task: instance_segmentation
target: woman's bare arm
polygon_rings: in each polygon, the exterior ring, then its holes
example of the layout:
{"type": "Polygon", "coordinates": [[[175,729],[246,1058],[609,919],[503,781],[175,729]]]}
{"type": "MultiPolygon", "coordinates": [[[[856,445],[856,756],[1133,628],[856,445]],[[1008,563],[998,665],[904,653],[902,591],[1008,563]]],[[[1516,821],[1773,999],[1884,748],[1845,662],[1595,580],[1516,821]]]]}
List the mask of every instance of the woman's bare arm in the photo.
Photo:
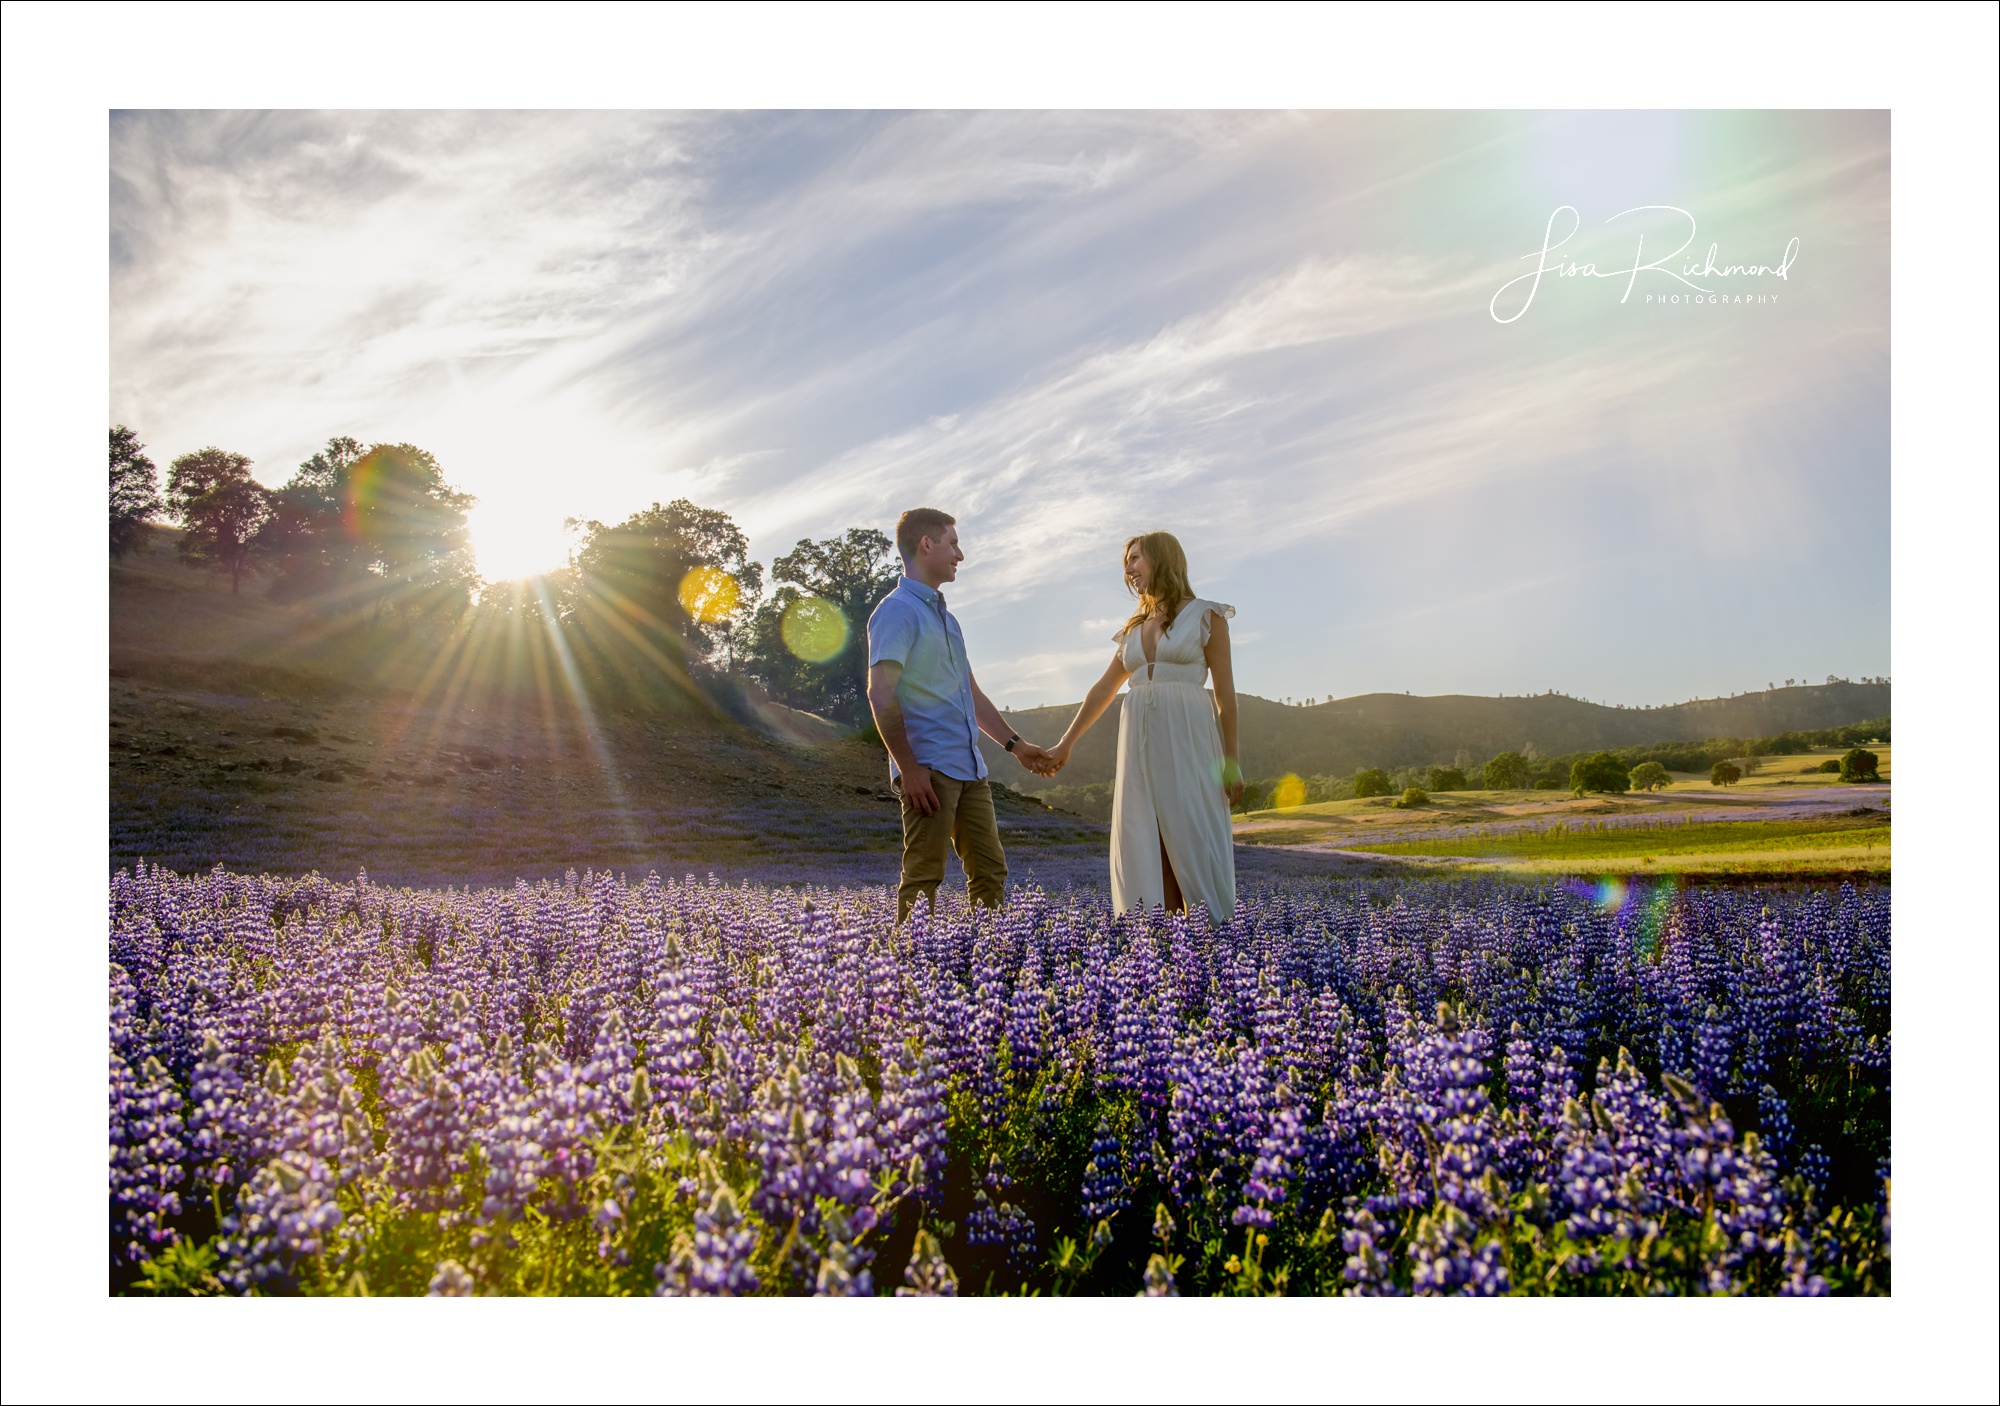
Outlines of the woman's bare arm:
{"type": "Polygon", "coordinates": [[[1225,760],[1224,788],[1232,806],[1241,800],[1243,788],[1238,741],[1238,706],[1233,684],[1233,668],[1227,619],[1218,611],[1212,613],[1211,626],[1204,652],[1210,674],[1225,760]]]}
{"type": "Polygon", "coordinates": [[[1059,765],[1066,763],[1074,745],[1102,715],[1131,673],[1123,663],[1123,647],[1086,695],[1062,738],[1049,752],[1059,765]]]}

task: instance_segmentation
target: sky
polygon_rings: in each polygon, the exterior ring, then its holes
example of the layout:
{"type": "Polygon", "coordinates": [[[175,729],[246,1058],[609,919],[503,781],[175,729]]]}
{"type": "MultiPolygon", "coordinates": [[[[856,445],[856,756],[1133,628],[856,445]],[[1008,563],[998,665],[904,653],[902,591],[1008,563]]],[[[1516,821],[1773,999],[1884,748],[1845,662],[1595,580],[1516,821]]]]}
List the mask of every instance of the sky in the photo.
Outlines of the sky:
{"type": "Polygon", "coordinates": [[[870,113],[119,112],[110,128],[111,421],[134,427],[157,463],[210,444],[245,453],[274,487],[333,435],[422,445],[479,504],[472,523],[483,570],[496,578],[559,563],[565,517],[613,519],[680,496],[733,514],[760,560],[922,504],[955,513],[967,559],[950,594],[984,690],[1008,707],[1075,701],[1103,669],[1130,604],[1117,564],[1127,536],[1164,527],[1185,544],[1197,593],[1233,605],[1237,687],[1268,698],[1554,691],[1631,706],[1889,671],[1889,127],[1886,113],[1000,112],[870,113]]]}

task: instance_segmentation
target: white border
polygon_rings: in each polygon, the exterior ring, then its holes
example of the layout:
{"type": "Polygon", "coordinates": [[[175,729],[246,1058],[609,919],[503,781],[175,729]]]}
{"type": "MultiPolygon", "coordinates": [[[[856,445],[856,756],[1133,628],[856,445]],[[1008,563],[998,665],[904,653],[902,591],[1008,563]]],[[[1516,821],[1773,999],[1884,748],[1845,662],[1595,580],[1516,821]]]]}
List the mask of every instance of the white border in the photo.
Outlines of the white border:
{"type": "Polygon", "coordinates": [[[1995,14],[1990,6],[1407,7],[1229,6],[10,5],[4,8],[4,420],[4,879],[4,1338],[0,1355],[7,1399],[537,1398],[571,1395],[754,1399],[901,1394],[944,1399],[1542,1399],[1552,1396],[1991,1400],[1996,1396],[1995,810],[1982,759],[1996,726],[1995,14]],[[1328,1303],[860,1305],[637,1306],[477,1302],[441,1333],[424,1305],[146,1303],[106,1300],[100,1261],[102,935],[106,591],[97,524],[106,347],[107,110],[115,106],[476,107],[1887,107],[1893,109],[1893,620],[1899,712],[1895,1299],[1816,1306],[1518,1302],[1477,1309],[1328,1303]]]}

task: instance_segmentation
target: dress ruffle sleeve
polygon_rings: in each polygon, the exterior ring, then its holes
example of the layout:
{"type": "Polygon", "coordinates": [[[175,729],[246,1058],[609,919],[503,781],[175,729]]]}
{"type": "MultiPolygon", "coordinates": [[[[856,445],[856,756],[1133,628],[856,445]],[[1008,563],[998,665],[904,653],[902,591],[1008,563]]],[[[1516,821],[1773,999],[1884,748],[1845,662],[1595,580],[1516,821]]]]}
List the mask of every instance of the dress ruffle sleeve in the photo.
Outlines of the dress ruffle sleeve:
{"type": "Polygon", "coordinates": [[[1205,600],[1199,602],[1201,617],[1200,639],[1204,647],[1208,643],[1211,632],[1211,615],[1218,614],[1225,618],[1235,618],[1236,609],[1231,605],[1205,600]]]}

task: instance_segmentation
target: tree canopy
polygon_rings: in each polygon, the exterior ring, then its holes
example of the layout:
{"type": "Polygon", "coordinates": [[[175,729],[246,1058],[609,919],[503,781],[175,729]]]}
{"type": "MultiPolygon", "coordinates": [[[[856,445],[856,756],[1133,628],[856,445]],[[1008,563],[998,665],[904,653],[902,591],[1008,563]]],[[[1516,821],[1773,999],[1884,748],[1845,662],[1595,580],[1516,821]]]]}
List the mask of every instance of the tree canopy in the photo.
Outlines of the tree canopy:
{"type": "Polygon", "coordinates": [[[1711,784],[1717,786],[1733,785],[1741,780],[1742,772],[1740,768],[1730,761],[1716,761],[1711,768],[1711,784]]]}
{"type": "Polygon", "coordinates": [[[1600,751],[1587,758],[1581,759],[1572,764],[1570,775],[1570,789],[1580,794],[1587,792],[1624,793],[1630,789],[1631,779],[1625,763],[1609,751],[1600,751]]]}
{"type": "Polygon", "coordinates": [[[1880,781],[1878,754],[1856,746],[1840,759],[1840,777],[1847,782],[1876,782],[1880,781]]]}
{"type": "Polygon", "coordinates": [[[1671,777],[1666,768],[1657,762],[1651,760],[1642,762],[1631,770],[1629,783],[1636,789],[1650,791],[1664,790],[1671,782],[1671,777]]]}
{"type": "Polygon", "coordinates": [[[250,458],[211,446],[176,458],[169,467],[166,505],[184,524],[178,547],[185,560],[228,572],[234,593],[240,590],[241,577],[251,569],[250,543],[268,515],[268,492],[250,476],[250,458]]]}
{"type": "Polygon", "coordinates": [[[763,589],[762,566],[748,558],[748,541],[729,514],[679,499],[663,506],[657,502],[617,524],[571,520],[584,533],[574,557],[566,612],[611,626],[614,619],[674,651],[683,665],[703,663],[732,636],[738,622],[752,610],[763,589]]]}
{"type": "Polygon", "coordinates": [[[408,443],[363,445],[351,437],[337,437],[304,463],[285,485],[271,494],[271,512],[256,541],[257,554],[276,571],[281,594],[324,594],[347,602],[372,604],[377,619],[386,613],[413,619],[432,615],[455,618],[469,602],[477,576],[465,520],[476,499],[450,486],[433,454],[408,443]]]}
{"type": "Polygon", "coordinates": [[[349,570],[360,571],[344,512],[351,470],[367,451],[352,437],[336,437],[322,450],[303,463],[289,481],[272,494],[272,514],[259,535],[258,549],[270,562],[276,574],[275,588],[287,595],[334,589],[349,570]]]}
{"type": "Polygon", "coordinates": [[[119,424],[109,430],[109,542],[111,554],[116,558],[137,547],[144,538],[148,519],[164,507],[158,493],[157,470],[153,461],[142,452],[144,448],[133,430],[119,424]]]}
{"type": "Polygon", "coordinates": [[[1482,767],[1481,778],[1486,789],[1501,790],[1526,789],[1531,785],[1533,774],[1531,765],[1521,753],[1512,750],[1500,752],[1482,767]]]}
{"type": "Polygon", "coordinates": [[[1393,794],[1390,779],[1385,771],[1379,768],[1367,768],[1356,772],[1354,779],[1354,794],[1357,798],[1387,796],[1393,794]]]}
{"type": "Polygon", "coordinates": [[[842,536],[819,540],[801,539],[792,551],[773,561],[772,576],[781,586],[756,610],[741,654],[744,667],[779,701],[845,722],[860,723],[866,719],[866,623],[876,604],[896,586],[901,571],[890,537],[876,529],[850,528],[842,536]]]}

